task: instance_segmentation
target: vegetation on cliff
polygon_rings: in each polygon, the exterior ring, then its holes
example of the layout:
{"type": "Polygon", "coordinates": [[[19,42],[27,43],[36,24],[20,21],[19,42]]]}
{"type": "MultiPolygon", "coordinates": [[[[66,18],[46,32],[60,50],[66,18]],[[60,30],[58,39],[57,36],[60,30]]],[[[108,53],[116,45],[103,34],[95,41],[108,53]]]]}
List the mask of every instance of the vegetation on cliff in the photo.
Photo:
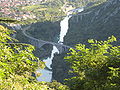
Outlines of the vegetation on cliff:
{"type": "Polygon", "coordinates": [[[120,77],[120,46],[113,46],[111,43],[117,40],[116,39],[113,35],[112,37],[109,37],[108,40],[104,41],[100,41],[94,40],[93,39],[89,40],[88,41],[90,45],[89,47],[83,44],[78,44],[74,47],[77,49],[70,49],[70,53],[67,54],[69,55],[65,57],[70,64],[71,62],[71,68],[70,72],[74,74],[74,77],[67,79],[69,81],[68,84],[71,88],[71,90],[116,90],[114,89],[119,90],[120,86],[120,81],[119,83],[120,77]]]}
{"type": "Polygon", "coordinates": [[[0,53],[0,59],[1,57],[0,64],[0,89],[12,89],[21,90],[28,89],[33,90],[31,89],[44,90],[89,90],[87,89],[94,90],[106,90],[119,89],[120,87],[120,82],[119,84],[120,76],[120,46],[115,46],[111,44],[113,42],[117,40],[114,36],[110,37],[109,37],[107,41],[99,41],[91,39],[92,40],[88,40],[89,44],[90,44],[89,47],[83,44],[78,44],[76,45],[76,49],[70,49],[70,52],[67,57],[64,58],[70,63],[72,69],[69,71],[73,73],[73,77],[68,79],[68,86],[62,84],[55,81],[51,83],[44,82],[40,82],[36,81],[35,77],[32,76],[32,73],[36,73],[37,76],[39,74],[35,72],[37,68],[42,68],[44,67],[44,63],[42,62],[36,57],[31,53],[34,49],[34,47],[30,45],[21,43],[16,43],[17,41],[9,36],[13,32],[2,26],[0,26],[0,48],[1,46],[0,53]]]}
{"type": "MultiPolygon", "coordinates": [[[[87,43],[87,39],[93,38],[99,40],[103,40],[108,39],[106,38],[112,35],[113,35],[117,38],[120,38],[119,34],[120,30],[119,28],[120,28],[119,24],[120,22],[119,17],[120,19],[120,12],[119,14],[120,8],[119,10],[120,6],[120,1],[118,0],[108,0],[108,1],[99,5],[88,9],[83,11],[84,12],[79,13],[79,15],[74,16],[70,19],[69,26],[70,26],[69,28],[69,32],[67,34],[65,38],[65,42],[64,43],[72,46],[78,43],[82,43],[86,44],[87,43]],[[85,14],[86,13],[88,14],[85,14]]],[[[119,40],[118,41],[119,43],[119,40]]]]}
{"type": "Polygon", "coordinates": [[[14,33],[10,30],[9,30],[1,25],[0,26],[0,59],[0,89],[3,90],[23,90],[27,89],[31,90],[35,89],[40,90],[66,90],[70,89],[66,86],[59,83],[55,81],[51,82],[53,83],[42,82],[38,82],[34,76],[33,78],[33,74],[38,75],[40,74],[35,72],[37,71],[35,70],[44,68],[44,64],[43,62],[38,59],[40,58],[35,57],[32,52],[33,52],[34,48],[32,45],[16,42],[18,41],[10,37],[10,34],[14,33]]]}
{"type": "MultiPolygon", "coordinates": [[[[68,86],[62,84],[55,81],[51,83],[43,82],[38,82],[34,76],[33,78],[33,74],[39,75],[39,73],[36,73],[36,69],[44,67],[44,63],[41,61],[35,56],[33,54],[34,47],[32,45],[16,42],[18,41],[10,37],[10,34],[12,34],[12,31],[0,25],[0,48],[1,46],[0,53],[0,89],[7,89],[7,90],[11,89],[22,90],[27,89],[31,90],[35,89],[40,90],[70,90],[68,89],[75,90],[110,90],[114,89],[118,90],[120,87],[120,82],[119,84],[120,76],[120,46],[116,46],[112,44],[111,43],[117,40],[114,36],[108,38],[108,40],[106,41],[88,40],[89,44],[90,45],[78,44],[76,45],[76,49],[71,49],[70,52],[67,57],[64,58],[70,63],[71,68],[70,72],[72,72],[71,79],[70,77],[67,81],[68,86]],[[69,86],[70,88],[67,87],[69,86]]],[[[106,39],[104,38],[113,34],[118,37],[119,37],[118,32],[119,34],[119,11],[119,3],[114,2],[114,3],[106,4],[108,5],[107,7],[105,3],[99,6],[92,8],[89,9],[82,13],[88,12],[89,10],[93,11],[88,14],[89,15],[78,16],[78,22],[72,22],[72,27],[71,27],[65,42],[72,46],[76,44],[76,43],[83,42],[89,38],[106,39]],[[80,25],[77,28],[76,25],[80,25]],[[115,27],[110,27],[110,26],[114,26],[115,27]],[[92,16],[94,15],[95,17],[92,16]]],[[[39,23],[41,24],[40,28],[42,29],[40,30],[36,30],[36,34],[40,32],[44,34],[44,36],[40,36],[38,34],[34,35],[37,38],[45,38],[45,40],[50,40],[52,41],[55,34],[56,36],[56,30],[55,28],[50,26],[42,25],[47,23],[49,25],[54,23],[48,22],[53,20],[51,17],[55,15],[59,16],[58,12],[57,11],[61,8],[56,8],[55,13],[54,10],[54,4],[56,7],[58,3],[57,1],[61,1],[59,2],[60,7],[65,3],[61,0],[56,0],[56,2],[57,3],[45,3],[42,5],[47,5],[51,7],[41,8],[42,6],[41,5],[37,5],[25,6],[24,9],[32,12],[39,16],[38,12],[42,13],[43,17],[45,16],[45,22],[43,23],[39,23]],[[49,37],[51,34],[47,37],[44,37],[47,36],[49,31],[52,33],[55,33],[52,37],[49,37]],[[42,30],[46,30],[46,33],[41,32],[42,30]]],[[[64,73],[63,71],[67,72],[68,67],[66,67],[66,62],[65,64],[62,60],[62,59],[65,56],[61,55],[60,61],[51,66],[56,68],[57,72],[52,72],[54,73],[64,80],[63,76],[63,74],[58,75],[60,73],[64,73]],[[61,61],[63,63],[60,65],[61,61]],[[56,64],[58,67],[54,66],[56,64]]],[[[16,22],[16,20],[10,19],[1,19],[1,23],[6,22],[16,22]]],[[[65,0],[72,4],[76,1],[82,1],[80,0],[65,0]]],[[[34,30],[29,32],[32,34],[35,33],[34,30]]],[[[35,25],[36,28],[39,28],[39,25],[35,25]]],[[[26,43],[27,43],[27,39],[24,39],[26,43]]],[[[87,0],[90,1],[96,1],[94,0],[87,0]]],[[[23,38],[24,38],[20,35],[19,36],[23,38]]],[[[51,1],[53,0],[48,0],[51,1]]],[[[86,0],[81,0],[84,1],[86,0]]]]}

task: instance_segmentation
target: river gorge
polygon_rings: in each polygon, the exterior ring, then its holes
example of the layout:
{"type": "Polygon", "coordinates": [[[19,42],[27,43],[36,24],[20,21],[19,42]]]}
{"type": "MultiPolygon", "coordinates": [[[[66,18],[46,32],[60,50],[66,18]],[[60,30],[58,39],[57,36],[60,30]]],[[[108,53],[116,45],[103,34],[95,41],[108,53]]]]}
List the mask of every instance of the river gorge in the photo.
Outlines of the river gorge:
{"type": "MultiPolygon", "coordinates": [[[[59,37],[58,43],[63,44],[64,40],[64,37],[67,33],[69,26],[69,22],[68,22],[71,16],[67,15],[69,16],[67,16],[62,20],[60,24],[61,28],[61,29],[59,37]]],[[[43,74],[41,76],[36,79],[39,81],[44,81],[51,82],[52,78],[52,71],[49,71],[45,69],[43,70],[37,70],[43,74]]],[[[50,67],[52,63],[52,59],[54,58],[54,54],[57,53],[59,54],[59,50],[54,46],[53,45],[53,49],[51,55],[51,56],[46,59],[42,60],[45,62],[46,67],[49,67],[47,68],[52,69],[51,67],[50,67]]]]}
{"type": "MultiPolygon", "coordinates": [[[[114,7],[115,12],[113,12],[113,13],[109,11],[109,7],[107,8],[106,4],[103,4],[102,7],[93,8],[89,8],[89,9],[83,11],[83,8],[77,11],[80,12],[79,15],[72,15],[69,17],[66,16],[62,21],[54,22],[47,21],[45,22],[38,22],[32,25],[30,30],[26,33],[28,38],[29,36],[33,37],[29,39],[33,39],[39,42],[40,40],[47,41],[47,43],[41,46],[37,46],[44,50],[45,52],[46,53],[40,52],[36,52],[38,58],[40,55],[40,60],[44,61],[47,68],[46,68],[42,70],[37,70],[37,72],[41,72],[42,74],[42,76],[38,77],[37,80],[40,81],[44,81],[51,82],[52,80],[56,80],[60,82],[64,82],[62,81],[67,77],[69,76],[65,76],[68,74],[67,71],[70,70],[65,62],[64,58],[66,54],[66,52],[61,54],[57,54],[59,53],[58,47],[57,49],[56,45],[64,45],[64,44],[69,46],[74,47],[75,44],[80,43],[88,45],[87,44],[87,40],[90,39],[104,40],[108,37],[112,35],[117,36],[115,37],[119,38],[119,21],[118,17],[120,16],[118,12],[119,12],[120,9],[116,7],[115,9],[114,7]],[[106,12],[106,11],[111,14],[109,16],[106,12]],[[47,51],[48,47],[50,50],[50,52],[47,51]],[[102,16],[103,14],[104,16],[104,17],[102,16]]],[[[20,34],[19,36],[13,35],[16,37],[18,37],[21,42],[28,43],[27,41],[29,41],[25,36],[24,40],[23,38],[25,35],[21,33],[20,34]]],[[[30,45],[32,41],[32,45],[36,46],[36,44],[33,40],[29,43],[30,45]]],[[[35,50],[39,50],[38,48],[35,50]]]]}
{"type": "MultiPolygon", "coordinates": [[[[51,71],[45,70],[47,69],[42,70],[38,70],[37,72],[41,72],[43,74],[41,76],[36,79],[39,81],[44,81],[51,82],[52,80],[52,68],[51,68],[53,57],[54,59],[54,54],[57,54],[55,53],[59,54],[59,51],[56,46],[53,46],[53,49],[51,53],[50,57],[47,57],[49,58],[42,60],[44,61],[47,68],[51,69],[51,71]]],[[[60,23],[60,28],[61,26],[59,38],[57,42],[60,44],[63,44],[65,35],[67,34],[69,27],[69,19],[73,16],[68,14],[60,23]]],[[[80,8],[76,10],[80,10],[78,11],[81,12],[85,9],[82,8],[80,8]]]]}
{"type": "MultiPolygon", "coordinates": [[[[28,30],[31,28],[31,25],[22,31],[24,35],[28,38],[29,38],[30,43],[35,46],[41,48],[42,46],[42,42],[44,46],[44,44],[50,44],[54,45],[52,47],[51,54],[41,61],[45,62],[46,68],[41,70],[41,69],[39,70],[38,68],[37,72],[39,72],[43,74],[39,77],[37,77],[38,82],[39,81],[43,81],[50,82],[53,80],[54,80],[53,75],[53,68],[50,66],[52,65],[54,66],[52,62],[54,57],[54,55],[61,53],[56,46],[56,45],[61,46],[67,47],[68,48],[72,48],[63,44],[64,42],[64,38],[66,35],[68,31],[69,27],[69,19],[73,16],[70,14],[69,16],[69,14],[65,17],[64,18],[59,24],[60,28],[59,36],[58,34],[57,39],[54,39],[56,40],[52,42],[46,41],[45,41],[41,39],[36,38],[36,35],[35,37],[33,33],[32,37],[28,32],[25,31],[28,30]]],[[[75,9],[73,10],[75,13],[75,10],[78,12],[81,12],[85,9],[83,8],[78,8],[80,9],[75,9]]],[[[33,32],[35,33],[35,29],[33,32]]],[[[46,33],[45,31],[42,33],[46,33]]],[[[59,31],[58,29],[57,33],[59,31]]],[[[58,65],[59,67],[59,64],[58,65]]]]}

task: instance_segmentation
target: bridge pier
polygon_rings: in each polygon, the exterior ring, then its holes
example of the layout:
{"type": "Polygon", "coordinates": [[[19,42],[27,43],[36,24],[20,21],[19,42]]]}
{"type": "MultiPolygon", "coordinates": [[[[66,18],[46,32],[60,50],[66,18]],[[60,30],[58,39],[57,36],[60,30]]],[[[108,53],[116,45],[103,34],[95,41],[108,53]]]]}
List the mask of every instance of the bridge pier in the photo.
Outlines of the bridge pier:
{"type": "Polygon", "coordinates": [[[55,45],[58,50],[60,54],[64,52],[68,51],[69,47],[70,49],[71,47],[57,43],[53,43],[49,42],[51,43],[47,42],[42,41],[44,42],[40,41],[42,40],[37,40],[29,39],[29,43],[39,48],[41,48],[43,45],[48,44],[52,44],[54,47],[55,45]]]}
{"type": "Polygon", "coordinates": [[[40,48],[44,45],[46,44],[44,43],[38,42],[38,48],[40,48]]]}
{"type": "Polygon", "coordinates": [[[58,44],[55,45],[59,51],[60,54],[64,52],[68,51],[69,48],[72,48],[64,45],[58,44]]]}

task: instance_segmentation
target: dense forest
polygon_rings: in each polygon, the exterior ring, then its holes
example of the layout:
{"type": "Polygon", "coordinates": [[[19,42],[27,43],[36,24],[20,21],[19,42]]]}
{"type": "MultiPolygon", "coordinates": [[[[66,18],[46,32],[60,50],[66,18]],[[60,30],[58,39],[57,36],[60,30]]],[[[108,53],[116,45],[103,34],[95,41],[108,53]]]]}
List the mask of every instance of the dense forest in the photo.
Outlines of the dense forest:
{"type": "MultiPolygon", "coordinates": [[[[119,37],[120,29],[119,25],[120,21],[119,19],[120,15],[119,11],[120,9],[120,0],[61,0],[42,0],[44,1],[34,5],[30,3],[16,8],[21,12],[27,12],[29,11],[37,17],[35,18],[28,18],[24,20],[24,17],[20,20],[3,15],[5,13],[0,13],[2,17],[0,19],[0,50],[0,90],[120,90],[120,47],[119,43],[120,41],[119,37]],[[66,5],[71,5],[75,8],[80,7],[86,7],[84,11],[80,13],[75,13],[70,20],[69,24],[70,26],[69,30],[65,38],[64,44],[74,47],[69,49],[69,51],[61,54],[56,54],[53,60],[52,69],[53,67],[53,76],[54,80],[50,82],[43,82],[45,81],[40,82],[35,79],[42,74],[35,71],[38,69],[42,69],[45,68],[45,63],[41,61],[39,55],[36,47],[28,43],[28,39],[24,36],[20,30],[11,30],[14,29],[10,27],[10,24],[20,25],[23,27],[28,26],[31,22],[31,27],[28,32],[32,36],[38,39],[42,39],[48,41],[58,41],[53,39],[59,34],[56,30],[60,31],[59,28],[59,23],[62,18],[57,18],[54,16],[62,16],[66,13],[59,9],[66,5]],[[14,33],[17,39],[13,38],[14,33]],[[89,13],[85,15],[84,13],[89,13]]],[[[42,52],[39,53],[42,55],[42,52]]]]}

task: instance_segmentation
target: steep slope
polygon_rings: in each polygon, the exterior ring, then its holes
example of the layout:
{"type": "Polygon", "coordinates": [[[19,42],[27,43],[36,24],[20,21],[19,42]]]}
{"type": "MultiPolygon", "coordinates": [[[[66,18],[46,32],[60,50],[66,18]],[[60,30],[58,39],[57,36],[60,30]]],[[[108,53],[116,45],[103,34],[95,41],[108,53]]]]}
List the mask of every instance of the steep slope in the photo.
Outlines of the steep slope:
{"type": "Polygon", "coordinates": [[[69,32],[68,32],[66,37],[65,40],[66,44],[74,46],[72,45],[74,45],[78,43],[86,43],[87,39],[91,39],[90,38],[94,39],[103,40],[112,35],[113,35],[118,38],[119,41],[120,35],[120,24],[119,26],[120,20],[120,0],[109,0],[109,1],[93,8],[88,9],[81,13],[78,14],[80,15],[75,16],[71,19],[70,24],[69,32]],[[88,13],[89,14],[84,14],[84,13],[88,13]],[[79,20],[76,20],[77,19],[79,20]]]}
{"type": "MultiPolygon", "coordinates": [[[[87,9],[79,14],[79,15],[74,16],[71,18],[69,26],[71,26],[70,27],[67,34],[65,38],[65,42],[63,42],[67,45],[74,46],[75,44],[82,43],[87,44],[87,40],[89,39],[93,39],[104,40],[108,37],[112,35],[113,35],[118,38],[118,42],[120,42],[120,24],[119,26],[120,20],[120,0],[110,0],[98,6],[91,8],[87,9]]],[[[66,61],[62,58],[66,55],[64,54],[59,56],[57,54],[55,58],[54,57],[52,68],[53,66],[53,79],[56,79],[58,81],[63,82],[63,79],[68,77],[71,76],[67,74],[68,69],[69,71],[69,65],[64,62],[66,61]]]]}

